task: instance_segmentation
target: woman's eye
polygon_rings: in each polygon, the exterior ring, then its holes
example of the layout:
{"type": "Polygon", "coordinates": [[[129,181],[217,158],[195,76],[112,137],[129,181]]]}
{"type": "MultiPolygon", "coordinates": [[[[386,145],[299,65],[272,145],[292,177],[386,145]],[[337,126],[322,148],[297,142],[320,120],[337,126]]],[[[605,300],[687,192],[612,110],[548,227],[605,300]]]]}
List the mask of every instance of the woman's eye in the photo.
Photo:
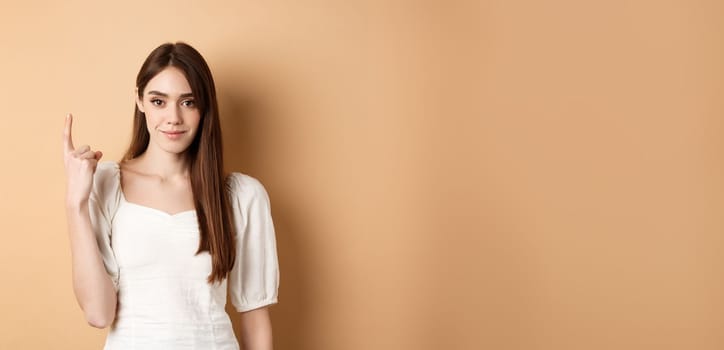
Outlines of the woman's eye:
{"type": "Polygon", "coordinates": [[[195,105],[195,104],[193,100],[185,100],[187,101],[183,101],[182,104],[187,107],[194,107],[195,105]]]}
{"type": "Polygon", "coordinates": [[[163,101],[158,99],[152,99],[150,102],[154,105],[159,106],[163,104],[163,101]]]}

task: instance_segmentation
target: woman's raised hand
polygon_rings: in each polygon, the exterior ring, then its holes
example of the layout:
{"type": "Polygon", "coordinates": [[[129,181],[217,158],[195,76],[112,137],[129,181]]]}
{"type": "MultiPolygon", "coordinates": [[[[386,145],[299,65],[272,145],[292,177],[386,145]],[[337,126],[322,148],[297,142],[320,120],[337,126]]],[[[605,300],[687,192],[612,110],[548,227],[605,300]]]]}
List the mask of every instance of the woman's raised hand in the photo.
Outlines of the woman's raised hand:
{"type": "Polygon", "coordinates": [[[64,158],[67,185],[66,200],[66,205],[78,205],[87,204],[90,194],[93,182],[93,178],[98,161],[102,158],[102,151],[94,151],[87,145],[80,146],[78,149],[74,148],[72,140],[72,114],[67,114],[65,122],[65,126],[63,134],[64,158]]]}

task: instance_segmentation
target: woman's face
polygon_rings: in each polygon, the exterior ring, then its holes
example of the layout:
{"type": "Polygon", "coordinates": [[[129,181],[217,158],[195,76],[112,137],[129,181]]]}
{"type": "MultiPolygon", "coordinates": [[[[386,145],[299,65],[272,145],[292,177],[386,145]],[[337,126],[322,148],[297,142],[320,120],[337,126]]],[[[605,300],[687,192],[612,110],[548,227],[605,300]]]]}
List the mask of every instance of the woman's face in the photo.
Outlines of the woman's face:
{"type": "Polygon", "coordinates": [[[192,90],[185,76],[181,70],[173,66],[169,66],[156,75],[147,83],[141,98],[137,98],[136,102],[140,111],[145,113],[147,128],[150,135],[149,147],[156,147],[163,151],[178,154],[183,153],[192,142],[198,129],[200,118],[200,111],[196,106],[192,90]]]}

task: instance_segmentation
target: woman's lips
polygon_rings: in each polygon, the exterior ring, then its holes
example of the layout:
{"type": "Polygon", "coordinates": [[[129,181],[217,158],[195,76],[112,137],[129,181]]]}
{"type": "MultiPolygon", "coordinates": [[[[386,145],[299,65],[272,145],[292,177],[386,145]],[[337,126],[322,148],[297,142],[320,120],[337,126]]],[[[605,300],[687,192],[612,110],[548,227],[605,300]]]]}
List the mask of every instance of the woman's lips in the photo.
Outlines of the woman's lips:
{"type": "Polygon", "coordinates": [[[161,131],[166,137],[172,140],[175,140],[180,138],[185,131],[161,131]]]}

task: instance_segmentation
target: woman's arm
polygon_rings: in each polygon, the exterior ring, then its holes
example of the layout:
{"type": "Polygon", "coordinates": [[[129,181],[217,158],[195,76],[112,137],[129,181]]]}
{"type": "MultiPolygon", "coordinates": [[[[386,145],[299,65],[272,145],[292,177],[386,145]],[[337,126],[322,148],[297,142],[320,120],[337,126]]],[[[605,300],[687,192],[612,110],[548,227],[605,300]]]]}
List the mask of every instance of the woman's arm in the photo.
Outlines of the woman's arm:
{"type": "Polygon", "coordinates": [[[242,345],[244,350],[273,350],[272,337],[272,328],[268,306],[241,313],[242,345]]]}
{"type": "Polygon", "coordinates": [[[93,151],[87,144],[76,149],[73,145],[71,133],[72,125],[72,115],[67,115],[65,122],[65,126],[63,134],[63,150],[67,184],[66,209],[71,247],[73,288],[77,300],[85,315],[86,319],[91,326],[99,328],[104,328],[110,325],[115,318],[117,295],[112,281],[106,270],[100,253],[91,222],[89,207],[89,199],[97,164],[103,154],[99,151],[93,151]]]}
{"type": "Polygon", "coordinates": [[[72,273],[74,293],[79,304],[85,315],[87,322],[92,326],[98,328],[108,327],[113,321],[115,317],[117,301],[117,295],[112,281],[105,269],[91,224],[87,202],[83,203],[67,203],[67,215],[72,257],[72,273]]]}

